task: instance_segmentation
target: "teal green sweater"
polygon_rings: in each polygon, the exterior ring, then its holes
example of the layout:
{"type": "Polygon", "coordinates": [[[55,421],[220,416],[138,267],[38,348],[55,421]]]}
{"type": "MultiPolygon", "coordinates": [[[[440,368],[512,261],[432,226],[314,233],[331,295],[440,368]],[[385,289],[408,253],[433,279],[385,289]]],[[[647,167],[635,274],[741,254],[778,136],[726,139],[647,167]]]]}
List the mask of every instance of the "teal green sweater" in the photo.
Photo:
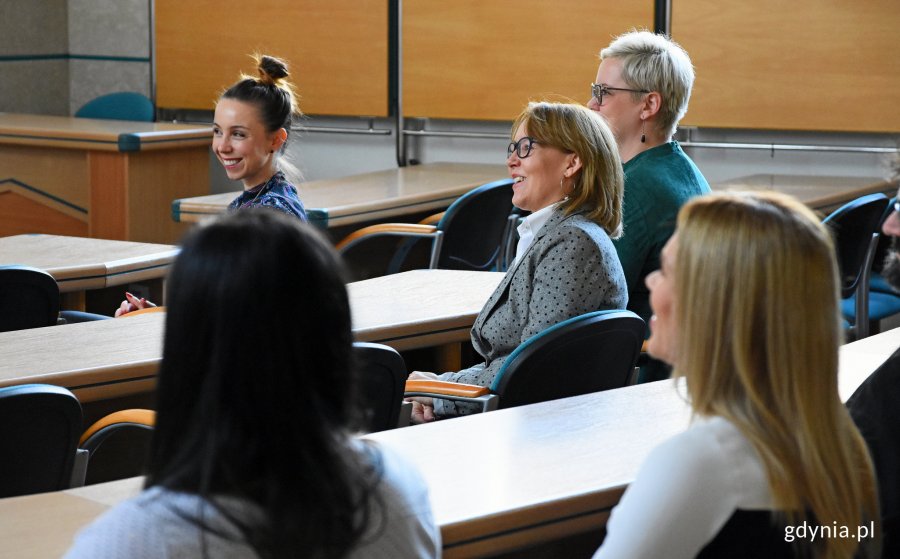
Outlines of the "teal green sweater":
{"type": "Polygon", "coordinates": [[[647,321],[652,313],[649,304],[649,293],[643,280],[650,273],[660,267],[660,251],[674,231],[678,210],[691,197],[711,192],[708,183],[692,160],[683,152],[677,142],[673,141],[642,152],[624,164],[625,184],[623,206],[624,235],[614,242],[625,276],[629,294],[628,308],[647,321]]]}

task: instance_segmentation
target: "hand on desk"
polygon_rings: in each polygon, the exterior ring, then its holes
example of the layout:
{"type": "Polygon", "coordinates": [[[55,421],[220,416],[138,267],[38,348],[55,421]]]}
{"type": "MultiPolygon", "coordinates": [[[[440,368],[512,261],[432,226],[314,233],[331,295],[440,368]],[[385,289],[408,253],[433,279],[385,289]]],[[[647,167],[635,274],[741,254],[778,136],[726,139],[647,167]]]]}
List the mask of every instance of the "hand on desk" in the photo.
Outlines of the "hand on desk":
{"type": "MultiPolygon", "coordinates": [[[[413,408],[411,414],[411,422],[414,424],[422,424],[436,420],[433,409],[433,398],[420,396],[405,398],[406,401],[412,402],[413,408]]],[[[437,374],[428,372],[413,371],[407,379],[433,380],[437,380],[437,374]]]]}
{"type": "Polygon", "coordinates": [[[120,305],[120,306],[115,312],[114,316],[118,317],[131,312],[145,308],[156,307],[157,305],[143,298],[138,298],[127,292],[125,294],[126,298],[120,305]]]}

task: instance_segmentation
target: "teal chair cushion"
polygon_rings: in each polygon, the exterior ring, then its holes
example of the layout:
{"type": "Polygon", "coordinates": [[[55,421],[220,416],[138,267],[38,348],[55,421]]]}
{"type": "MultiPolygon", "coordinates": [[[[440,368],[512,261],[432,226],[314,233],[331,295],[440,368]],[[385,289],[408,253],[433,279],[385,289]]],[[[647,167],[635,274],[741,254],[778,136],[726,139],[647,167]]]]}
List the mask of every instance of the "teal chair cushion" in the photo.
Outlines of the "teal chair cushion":
{"type": "Polygon", "coordinates": [[[140,93],[130,92],[117,92],[98,97],[85,104],[75,113],[75,117],[88,118],[153,122],[155,117],[154,107],[150,99],[140,93]]]}

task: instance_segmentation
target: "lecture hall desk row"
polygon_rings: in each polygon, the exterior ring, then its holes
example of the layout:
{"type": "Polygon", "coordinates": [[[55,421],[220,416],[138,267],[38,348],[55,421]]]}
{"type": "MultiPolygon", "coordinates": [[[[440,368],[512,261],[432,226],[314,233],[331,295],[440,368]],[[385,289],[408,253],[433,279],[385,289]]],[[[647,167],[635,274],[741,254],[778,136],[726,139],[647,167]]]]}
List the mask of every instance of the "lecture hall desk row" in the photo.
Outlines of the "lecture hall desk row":
{"type": "MultiPolygon", "coordinates": [[[[450,163],[439,162],[359,174],[333,179],[318,180],[301,183],[297,187],[311,223],[323,229],[354,225],[428,211],[438,211],[446,208],[463,194],[481,185],[508,177],[507,166],[500,164],[450,163]]],[[[177,222],[196,222],[206,217],[222,213],[239,192],[226,193],[173,200],[172,205],[172,218],[177,222]]]]}
{"type": "MultiPolygon", "coordinates": [[[[445,557],[474,557],[522,548],[578,534],[599,532],[644,458],[654,446],[688,427],[690,410],[671,380],[642,385],[379,433],[367,436],[404,454],[420,468],[429,487],[436,521],[441,528],[445,557]]],[[[141,477],[71,490],[0,500],[0,557],[35,558],[58,556],[68,547],[75,533],[107,508],[140,491],[141,477]]],[[[840,394],[845,400],[866,377],[900,345],[900,328],[843,346],[840,350],[840,394]]]]}
{"type": "Polygon", "coordinates": [[[187,228],[168,218],[172,199],[187,196],[198,196],[209,192],[209,148],[212,138],[211,125],[199,125],[90,119],[56,116],[0,113],[0,236],[39,232],[51,234],[174,244],[187,228]]]}
{"type": "MultiPolygon", "coordinates": [[[[300,195],[307,209],[310,221],[324,228],[350,225],[446,207],[462,194],[485,183],[508,177],[507,167],[499,165],[448,163],[435,163],[361,174],[342,178],[308,182],[299,186],[300,195]]],[[[711,185],[714,191],[737,190],[774,190],[793,195],[813,209],[826,213],[859,196],[876,192],[892,192],[890,183],[877,177],[850,177],[758,174],[728,180],[711,185]]],[[[220,194],[175,200],[171,206],[174,221],[193,222],[223,212],[238,192],[220,194]]]]}
{"type": "MultiPolygon", "coordinates": [[[[157,370],[162,356],[164,313],[152,313],[132,317],[0,333],[0,387],[36,382],[63,386],[73,391],[82,403],[143,393],[153,389],[157,370]]],[[[416,270],[352,283],[348,287],[355,339],[361,341],[382,343],[401,350],[429,347],[448,347],[446,359],[458,369],[458,344],[469,339],[469,331],[483,305],[503,277],[503,273],[442,270],[416,270]]]]}
{"type": "MultiPolygon", "coordinates": [[[[61,307],[65,309],[85,310],[85,292],[121,286],[123,292],[126,285],[140,281],[146,288],[148,298],[159,301],[163,300],[164,280],[179,250],[176,246],[134,242],[40,234],[0,237],[0,265],[22,265],[44,270],[56,280],[62,297],[61,307]]],[[[99,311],[105,314],[111,312],[114,307],[99,311]]],[[[123,293],[116,293],[119,300],[123,297],[123,293]]]]}

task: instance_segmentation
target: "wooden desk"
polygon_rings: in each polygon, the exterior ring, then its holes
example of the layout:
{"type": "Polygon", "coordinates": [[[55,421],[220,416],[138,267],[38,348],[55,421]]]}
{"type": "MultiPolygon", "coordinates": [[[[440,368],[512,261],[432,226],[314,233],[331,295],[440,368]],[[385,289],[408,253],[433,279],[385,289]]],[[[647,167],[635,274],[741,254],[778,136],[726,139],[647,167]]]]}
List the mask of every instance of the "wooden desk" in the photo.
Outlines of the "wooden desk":
{"type": "MultiPolygon", "coordinates": [[[[0,333],[0,387],[35,382],[63,386],[73,391],[82,402],[125,396],[150,391],[155,385],[155,375],[161,360],[165,313],[154,313],[127,318],[0,333]]],[[[502,273],[441,270],[418,270],[354,283],[348,286],[356,338],[360,341],[384,343],[399,350],[427,347],[468,340],[470,328],[484,303],[503,277],[502,273]]]]}
{"type": "Polygon", "coordinates": [[[212,126],[199,126],[0,113],[0,236],[28,233],[44,233],[174,244],[185,229],[169,219],[171,199],[209,193],[208,165],[212,126]]]}
{"type": "Polygon", "coordinates": [[[896,194],[897,185],[878,177],[848,177],[797,175],[758,174],[737,178],[711,185],[713,191],[746,190],[774,190],[793,196],[811,208],[826,214],[846,203],[864,195],[880,192],[886,193],[890,198],[896,194]]]}
{"type": "MultiPolygon", "coordinates": [[[[392,447],[418,465],[429,487],[435,518],[441,529],[445,557],[472,557],[513,550],[575,534],[601,530],[617,501],[651,448],[687,428],[690,409],[676,391],[672,381],[663,381],[375,434],[366,437],[392,447]],[[465,479],[465,495],[460,493],[459,479],[465,479]]],[[[55,493],[0,499],[0,557],[31,558],[58,556],[69,546],[75,533],[108,507],[139,492],[142,478],[131,479],[55,493]],[[47,530],[47,518],[54,518],[52,532],[47,530]]],[[[840,371],[841,396],[845,399],[900,343],[900,328],[842,347],[840,371]]]]}
{"type": "Polygon", "coordinates": [[[42,269],[54,277],[64,298],[64,308],[84,309],[84,290],[95,290],[149,280],[151,290],[162,294],[162,281],[179,251],[175,246],[89,238],[35,234],[0,237],[0,265],[18,264],[42,269]]]}
{"type": "MultiPolygon", "coordinates": [[[[323,228],[354,224],[431,210],[446,208],[461,195],[480,185],[508,177],[506,165],[447,163],[434,163],[354,175],[342,178],[306,182],[297,187],[311,222],[323,228]]],[[[228,193],[175,200],[172,204],[172,216],[175,221],[196,222],[205,217],[223,212],[239,192],[228,193]]]]}

